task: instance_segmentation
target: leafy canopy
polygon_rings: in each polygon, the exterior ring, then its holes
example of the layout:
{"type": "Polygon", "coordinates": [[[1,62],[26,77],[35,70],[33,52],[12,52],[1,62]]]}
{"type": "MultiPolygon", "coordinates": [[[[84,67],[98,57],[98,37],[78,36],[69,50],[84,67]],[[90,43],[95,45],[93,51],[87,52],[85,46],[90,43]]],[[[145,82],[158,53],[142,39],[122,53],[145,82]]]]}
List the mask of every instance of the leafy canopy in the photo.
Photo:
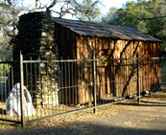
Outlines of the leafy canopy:
{"type": "Polygon", "coordinates": [[[105,23],[117,25],[133,27],[143,32],[163,40],[163,46],[166,46],[166,5],[166,1],[164,0],[143,0],[139,0],[136,2],[127,2],[125,6],[122,8],[118,9],[114,8],[110,8],[110,10],[107,14],[102,20],[105,23]]]}

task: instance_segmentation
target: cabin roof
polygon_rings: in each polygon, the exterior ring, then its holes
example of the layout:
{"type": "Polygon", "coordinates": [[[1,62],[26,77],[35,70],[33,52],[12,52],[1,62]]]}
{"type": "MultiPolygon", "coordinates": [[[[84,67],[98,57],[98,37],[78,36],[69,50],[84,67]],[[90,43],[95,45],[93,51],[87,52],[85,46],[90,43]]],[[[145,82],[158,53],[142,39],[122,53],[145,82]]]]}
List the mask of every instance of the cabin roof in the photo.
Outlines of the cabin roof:
{"type": "Polygon", "coordinates": [[[68,28],[72,31],[80,35],[89,36],[105,37],[109,38],[120,39],[128,40],[147,41],[157,42],[161,42],[162,41],[158,39],[144,33],[134,28],[129,27],[125,27],[113,25],[103,24],[89,22],[74,20],[63,19],[57,18],[52,18],[54,23],[57,23],[63,26],[64,27],[68,28]]]}

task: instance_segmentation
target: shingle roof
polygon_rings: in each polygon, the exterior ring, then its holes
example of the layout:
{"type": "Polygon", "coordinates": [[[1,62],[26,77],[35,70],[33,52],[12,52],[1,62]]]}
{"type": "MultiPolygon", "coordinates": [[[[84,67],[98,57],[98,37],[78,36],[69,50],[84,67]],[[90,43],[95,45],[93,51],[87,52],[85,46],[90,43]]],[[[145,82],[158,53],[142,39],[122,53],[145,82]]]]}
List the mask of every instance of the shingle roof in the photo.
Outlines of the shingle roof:
{"type": "Polygon", "coordinates": [[[116,26],[114,25],[102,24],[87,22],[75,20],[62,19],[58,18],[53,18],[53,22],[57,23],[63,26],[64,27],[68,28],[72,31],[80,35],[90,36],[105,37],[119,39],[133,40],[150,41],[156,42],[160,42],[162,41],[158,39],[144,33],[134,28],[128,27],[116,26]]]}

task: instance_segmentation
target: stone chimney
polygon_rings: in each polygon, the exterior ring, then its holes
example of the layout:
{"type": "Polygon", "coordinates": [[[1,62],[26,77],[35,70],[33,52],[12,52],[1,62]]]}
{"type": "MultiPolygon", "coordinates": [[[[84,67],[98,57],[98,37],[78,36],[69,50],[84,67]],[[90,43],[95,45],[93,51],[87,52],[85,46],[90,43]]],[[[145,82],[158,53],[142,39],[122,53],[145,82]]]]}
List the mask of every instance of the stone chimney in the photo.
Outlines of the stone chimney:
{"type": "MultiPolygon", "coordinates": [[[[23,14],[20,18],[18,26],[18,34],[15,39],[15,41],[13,47],[13,59],[18,61],[19,57],[20,51],[22,52],[24,61],[25,60],[55,60],[56,58],[56,44],[54,36],[54,32],[55,28],[54,29],[54,24],[52,21],[51,15],[46,12],[37,12],[33,13],[23,14]]],[[[58,104],[58,67],[57,63],[51,62],[47,63],[41,62],[42,63],[30,64],[31,63],[24,64],[24,84],[28,89],[30,92],[33,99],[33,102],[35,106],[41,105],[44,106],[47,104],[54,105],[58,104]]],[[[16,83],[17,82],[19,82],[19,70],[19,66],[14,66],[14,70],[18,72],[15,76],[16,83]]]]}

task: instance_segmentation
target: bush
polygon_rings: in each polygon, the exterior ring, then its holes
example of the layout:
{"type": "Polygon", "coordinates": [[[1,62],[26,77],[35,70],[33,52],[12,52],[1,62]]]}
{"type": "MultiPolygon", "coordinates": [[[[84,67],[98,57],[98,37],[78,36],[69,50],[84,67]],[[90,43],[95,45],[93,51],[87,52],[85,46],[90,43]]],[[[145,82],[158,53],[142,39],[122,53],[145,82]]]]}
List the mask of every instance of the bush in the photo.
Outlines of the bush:
{"type": "MultiPolygon", "coordinates": [[[[4,63],[0,63],[0,77],[8,76],[6,75],[9,73],[10,69],[10,65],[9,65],[5,63],[3,64],[4,63]]],[[[0,61],[1,62],[2,62],[1,58],[0,61]]]]}

